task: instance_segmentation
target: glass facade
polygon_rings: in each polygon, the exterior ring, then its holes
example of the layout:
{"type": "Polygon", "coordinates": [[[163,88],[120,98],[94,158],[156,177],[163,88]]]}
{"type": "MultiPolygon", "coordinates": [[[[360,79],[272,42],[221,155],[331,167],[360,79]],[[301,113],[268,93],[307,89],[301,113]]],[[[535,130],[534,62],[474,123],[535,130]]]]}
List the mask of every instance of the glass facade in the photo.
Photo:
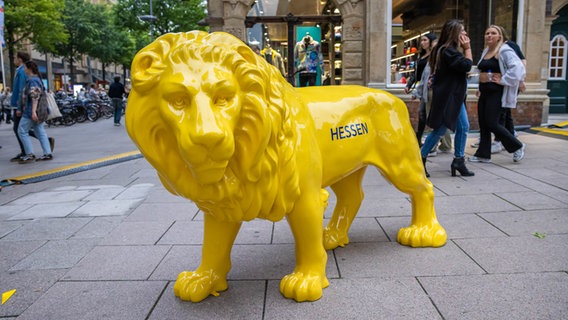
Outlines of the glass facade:
{"type": "Polygon", "coordinates": [[[290,82],[298,85],[299,75],[307,72],[300,68],[304,64],[297,59],[302,53],[299,48],[303,48],[299,43],[309,34],[313,40],[316,47],[312,46],[304,48],[309,51],[314,50],[316,55],[321,53],[323,67],[317,70],[316,85],[333,84],[341,84],[341,30],[340,19],[326,20],[329,16],[339,16],[339,10],[334,6],[333,1],[307,0],[256,0],[247,16],[246,42],[252,47],[259,50],[262,56],[280,69],[274,62],[281,58],[284,66],[281,70],[282,74],[289,77],[290,82]],[[290,15],[301,19],[293,23],[288,23],[290,15]]]}
{"type": "MultiPolygon", "coordinates": [[[[513,42],[517,37],[518,0],[433,0],[429,1],[413,0],[392,0],[391,42],[390,73],[388,77],[390,84],[403,86],[407,79],[414,71],[414,65],[420,51],[420,35],[433,31],[438,36],[443,25],[447,20],[454,19],[462,20],[470,37],[474,63],[479,59],[484,47],[484,30],[491,24],[496,24],[505,28],[513,42]]],[[[475,83],[476,79],[473,77],[471,83],[475,83]]],[[[475,69],[471,73],[475,75],[475,69]]]]}

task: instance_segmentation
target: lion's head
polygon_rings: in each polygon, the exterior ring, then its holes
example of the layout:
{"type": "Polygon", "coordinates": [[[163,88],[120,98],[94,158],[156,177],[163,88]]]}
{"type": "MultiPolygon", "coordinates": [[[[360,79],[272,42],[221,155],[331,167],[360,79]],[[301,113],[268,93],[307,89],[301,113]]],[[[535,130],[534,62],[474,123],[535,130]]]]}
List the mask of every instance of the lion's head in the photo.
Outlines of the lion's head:
{"type": "Polygon", "coordinates": [[[126,126],[129,134],[147,159],[157,170],[164,185],[171,192],[193,200],[202,209],[224,219],[237,220],[251,220],[258,214],[272,220],[280,219],[288,211],[299,194],[295,155],[297,135],[293,116],[298,100],[293,89],[273,66],[267,63],[240,40],[228,34],[194,31],[189,33],[166,34],[139,52],[132,63],[132,86],[126,114],[126,126]]]}

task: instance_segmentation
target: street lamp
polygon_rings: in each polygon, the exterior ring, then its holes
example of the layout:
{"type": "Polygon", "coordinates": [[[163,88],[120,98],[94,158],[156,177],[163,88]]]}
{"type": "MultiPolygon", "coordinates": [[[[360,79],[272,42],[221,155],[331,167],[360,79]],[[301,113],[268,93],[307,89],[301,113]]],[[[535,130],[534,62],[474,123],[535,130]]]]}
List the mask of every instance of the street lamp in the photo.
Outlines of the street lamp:
{"type": "Polygon", "coordinates": [[[157,17],[153,15],[152,2],[152,0],[150,0],[150,13],[149,15],[145,15],[139,16],[139,19],[143,21],[151,23],[150,24],[150,29],[151,41],[153,41],[154,40],[153,35],[153,24],[157,21],[157,17]]]}

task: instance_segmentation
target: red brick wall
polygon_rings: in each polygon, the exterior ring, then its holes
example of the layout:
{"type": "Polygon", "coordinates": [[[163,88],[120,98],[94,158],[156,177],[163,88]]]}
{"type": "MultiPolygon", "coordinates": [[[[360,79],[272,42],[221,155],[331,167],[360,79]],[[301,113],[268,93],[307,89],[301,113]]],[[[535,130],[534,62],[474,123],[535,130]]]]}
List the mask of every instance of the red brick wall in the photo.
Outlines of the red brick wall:
{"type": "MultiPolygon", "coordinates": [[[[512,112],[513,119],[516,126],[523,125],[527,125],[533,127],[540,126],[542,122],[542,117],[543,107],[542,103],[529,101],[521,101],[517,103],[517,108],[513,109],[512,112]]],[[[477,111],[477,100],[472,101],[468,101],[467,104],[468,117],[470,122],[470,130],[479,130],[477,111]]],[[[414,128],[417,128],[418,118],[418,109],[419,103],[416,99],[412,101],[405,101],[408,108],[411,122],[414,128]]]]}

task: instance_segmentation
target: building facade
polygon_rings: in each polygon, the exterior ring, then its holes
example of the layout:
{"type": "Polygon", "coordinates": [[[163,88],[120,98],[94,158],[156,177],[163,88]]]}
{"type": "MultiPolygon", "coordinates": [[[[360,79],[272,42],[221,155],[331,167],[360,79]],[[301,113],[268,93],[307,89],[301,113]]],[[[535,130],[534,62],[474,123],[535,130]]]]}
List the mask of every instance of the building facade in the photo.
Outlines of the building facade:
{"type": "MultiPolygon", "coordinates": [[[[558,19],[567,11],[568,0],[405,0],[239,0],[209,0],[206,22],[210,27],[210,31],[223,31],[233,34],[249,44],[259,45],[261,50],[269,45],[279,51],[287,65],[290,81],[294,83],[292,76],[297,63],[293,61],[291,46],[298,38],[303,26],[321,30],[319,37],[326,65],[321,76],[331,78],[331,83],[342,84],[356,84],[386,90],[400,97],[407,102],[411,116],[415,122],[417,103],[402,91],[407,77],[412,72],[420,35],[426,32],[434,32],[438,34],[444,22],[452,18],[462,19],[471,38],[475,64],[483,49],[483,33],[489,24],[499,24],[507,30],[511,39],[519,44],[527,59],[526,92],[519,96],[518,108],[514,111],[515,124],[535,126],[547,121],[550,109],[549,78],[559,82],[555,104],[562,104],[562,87],[566,82],[566,34],[561,31],[551,34],[551,28],[555,22],[560,28],[565,27],[558,19]],[[550,73],[551,62],[559,72],[550,73]],[[555,53],[555,59],[550,59],[550,52],[555,53]]],[[[471,78],[467,103],[472,129],[477,128],[477,80],[474,68],[471,78]]],[[[560,107],[553,110],[565,110],[560,107]]]]}

